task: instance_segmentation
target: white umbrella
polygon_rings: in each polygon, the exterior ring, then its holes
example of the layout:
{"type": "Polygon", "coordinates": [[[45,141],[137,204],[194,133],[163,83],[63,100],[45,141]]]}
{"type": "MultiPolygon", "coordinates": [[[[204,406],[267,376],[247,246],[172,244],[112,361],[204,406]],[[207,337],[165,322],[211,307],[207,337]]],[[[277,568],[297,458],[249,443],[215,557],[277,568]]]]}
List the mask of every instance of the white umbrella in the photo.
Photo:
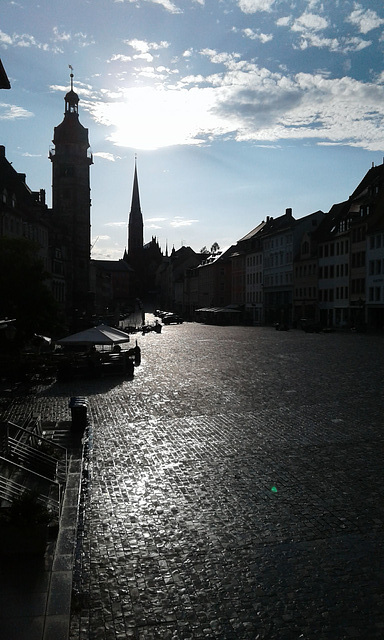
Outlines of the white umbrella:
{"type": "Polygon", "coordinates": [[[90,328],[72,335],[66,337],[56,341],[57,344],[62,345],[110,345],[129,342],[130,338],[128,334],[118,329],[102,324],[96,327],[90,328]]]}

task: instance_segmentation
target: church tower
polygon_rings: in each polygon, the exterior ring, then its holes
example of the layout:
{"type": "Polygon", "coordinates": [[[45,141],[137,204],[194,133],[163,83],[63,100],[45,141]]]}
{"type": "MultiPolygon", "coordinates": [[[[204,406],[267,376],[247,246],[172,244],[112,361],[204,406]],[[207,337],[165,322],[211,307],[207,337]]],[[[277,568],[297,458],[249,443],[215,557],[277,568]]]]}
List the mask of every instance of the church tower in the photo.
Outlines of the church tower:
{"type": "Polygon", "coordinates": [[[139,191],[137,173],[137,164],[135,159],[134,181],[133,186],[131,208],[129,216],[128,233],[128,258],[133,260],[142,253],[143,247],[143,220],[140,203],[139,191]]]}
{"type": "Polygon", "coordinates": [[[79,98],[73,89],[73,70],[70,66],[70,90],[65,96],[65,110],[63,122],[55,127],[53,140],[54,148],[50,149],[49,157],[52,163],[52,202],[55,243],[62,255],[66,290],[65,299],[66,315],[72,326],[78,325],[80,318],[84,317],[89,310],[90,274],[90,209],[91,205],[90,194],[90,166],[93,162],[88,136],[88,129],[82,126],[79,120],[78,108],[79,98]]]}

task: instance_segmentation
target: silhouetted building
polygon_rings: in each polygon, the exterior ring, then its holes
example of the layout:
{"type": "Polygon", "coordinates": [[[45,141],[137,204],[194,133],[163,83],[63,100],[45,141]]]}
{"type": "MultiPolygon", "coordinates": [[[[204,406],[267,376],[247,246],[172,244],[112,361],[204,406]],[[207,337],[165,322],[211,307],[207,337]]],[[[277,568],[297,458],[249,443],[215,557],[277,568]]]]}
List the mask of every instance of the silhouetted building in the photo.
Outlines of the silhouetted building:
{"type": "Polygon", "coordinates": [[[78,109],[79,98],[73,89],[73,73],[70,73],[71,89],[65,96],[65,110],[63,122],[55,128],[53,140],[54,148],[50,149],[49,157],[52,163],[52,223],[53,231],[52,244],[54,253],[59,254],[63,265],[65,285],[65,314],[71,326],[76,327],[90,314],[92,306],[90,292],[90,166],[93,162],[88,136],[88,130],[80,124],[78,109]]]}
{"type": "Polygon", "coordinates": [[[95,315],[109,323],[113,320],[117,325],[120,314],[128,311],[131,298],[131,285],[132,269],[123,259],[117,260],[91,260],[91,288],[95,296],[95,315]]]}
{"type": "Polygon", "coordinates": [[[131,285],[131,291],[134,297],[144,298],[149,294],[153,296],[155,292],[155,282],[156,272],[163,259],[163,256],[157,240],[154,236],[149,243],[144,244],[143,235],[144,225],[140,202],[140,198],[137,171],[137,165],[135,160],[135,165],[133,185],[131,206],[128,225],[128,252],[124,252],[123,260],[129,264],[133,271],[131,285]]]}
{"type": "Polygon", "coordinates": [[[5,147],[0,144],[0,236],[12,238],[25,238],[36,243],[36,253],[43,263],[46,270],[50,272],[49,239],[49,215],[47,206],[45,202],[45,190],[34,192],[27,186],[25,174],[17,172],[5,156],[5,147]]]}

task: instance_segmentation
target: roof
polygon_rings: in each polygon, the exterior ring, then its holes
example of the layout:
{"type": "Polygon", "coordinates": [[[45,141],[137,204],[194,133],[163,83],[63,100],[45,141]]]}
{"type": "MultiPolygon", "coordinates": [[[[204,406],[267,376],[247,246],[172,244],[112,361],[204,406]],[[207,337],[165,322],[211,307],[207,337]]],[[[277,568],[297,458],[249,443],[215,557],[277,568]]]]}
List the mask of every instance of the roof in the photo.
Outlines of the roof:
{"type": "Polygon", "coordinates": [[[351,195],[349,199],[354,199],[370,186],[375,184],[381,181],[383,181],[384,177],[384,164],[377,166],[373,166],[366,174],[362,180],[351,195]]]}
{"type": "Polygon", "coordinates": [[[2,63],[0,59],[0,88],[3,89],[10,89],[11,87],[10,83],[2,63]]]}
{"type": "Polygon", "coordinates": [[[133,271],[132,267],[123,259],[115,260],[100,260],[92,259],[90,263],[96,266],[96,267],[105,271],[114,272],[129,272],[133,271]]]}
{"type": "Polygon", "coordinates": [[[261,223],[243,237],[237,242],[240,242],[248,240],[249,240],[259,233],[261,229],[265,226],[266,223],[263,220],[261,223]]]}

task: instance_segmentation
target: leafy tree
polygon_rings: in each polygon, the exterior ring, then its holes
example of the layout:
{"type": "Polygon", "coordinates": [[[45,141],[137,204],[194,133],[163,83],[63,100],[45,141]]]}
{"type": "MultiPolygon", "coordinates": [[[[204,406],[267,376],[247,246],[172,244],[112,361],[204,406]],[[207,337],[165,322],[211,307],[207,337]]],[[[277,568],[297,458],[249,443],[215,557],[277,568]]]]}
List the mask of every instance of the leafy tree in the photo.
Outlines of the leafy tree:
{"type": "Polygon", "coordinates": [[[206,246],[203,246],[200,251],[201,254],[209,254],[209,251],[206,246]]]}
{"type": "Polygon", "coordinates": [[[58,325],[58,310],[52,294],[47,285],[48,274],[45,272],[43,264],[37,256],[37,248],[35,244],[23,238],[16,238],[0,237],[0,318],[15,318],[19,341],[30,338],[34,333],[51,334],[58,325]]]}
{"type": "Polygon", "coordinates": [[[220,247],[218,243],[216,242],[214,242],[211,247],[211,253],[214,254],[218,253],[220,251],[220,247]]]}

